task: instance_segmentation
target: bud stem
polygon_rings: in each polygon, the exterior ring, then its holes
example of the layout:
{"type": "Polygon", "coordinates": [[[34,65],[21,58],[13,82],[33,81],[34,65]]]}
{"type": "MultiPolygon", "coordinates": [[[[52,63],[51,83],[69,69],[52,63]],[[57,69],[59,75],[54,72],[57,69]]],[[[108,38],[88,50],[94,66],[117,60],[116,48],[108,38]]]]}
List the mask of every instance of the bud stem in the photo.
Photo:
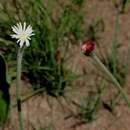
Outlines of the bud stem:
{"type": "Polygon", "coordinates": [[[130,102],[129,98],[127,94],[121,86],[119,82],[117,80],[112,74],[105,66],[98,57],[94,51],[92,54],[92,57],[101,68],[109,77],[113,83],[114,85],[115,83],[115,85],[121,93],[122,97],[124,98],[130,108],[130,102]]]}

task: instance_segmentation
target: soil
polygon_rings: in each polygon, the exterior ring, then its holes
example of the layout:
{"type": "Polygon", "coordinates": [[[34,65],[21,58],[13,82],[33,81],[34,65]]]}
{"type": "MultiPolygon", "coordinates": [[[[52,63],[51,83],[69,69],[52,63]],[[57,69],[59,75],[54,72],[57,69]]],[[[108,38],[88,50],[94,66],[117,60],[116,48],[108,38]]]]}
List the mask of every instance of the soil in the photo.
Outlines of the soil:
{"type": "MultiPolygon", "coordinates": [[[[79,49],[76,45],[73,45],[73,56],[68,63],[70,68],[77,74],[86,74],[82,77],[73,82],[73,87],[67,91],[64,97],[55,98],[45,94],[36,95],[23,103],[23,114],[25,126],[25,130],[43,130],[39,128],[46,128],[46,130],[130,130],[130,110],[126,103],[122,99],[120,102],[114,109],[114,113],[113,113],[106,109],[101,104],[97,111],[97,115],[96,115],[95,119],[88,123],[81,122],[78,114],[79,110],[79,105],[81,101],[88,95],[88,92],[94,90],[99,84],[102,78],[97,77],[97,73],[100,73],[95,66],[93,66],[92,60],[90,57],[86,57],[82,55],[79,49]],[[97,86],[94,85],[97,84],[97,86]]],[[[114,30],[117,11],[113,3],[114,0],[86,0],[85,4],[83,5],[84,11],[86,14],[85,22],[86,28],[93,21],[100,18],[104,21],[104,32],[99,33],[101,39],[97,39],[100,44],[100,50],[104,52],[109,52],[111,45],[113,37],[114,30]]],[[[130,5],[129,8],[125,13],[119,14],[119,29],[117,35],[117,40],[119,44],[119,48],[118,48],[120,59],[124,58],[124,55],[128,49],[130,40],[130,5]]],[[[18,130],[17,126],[18,126],[16,107],[10,112],[11,118],[8,122],[5,130],[18,130]]],[[[114,89],[112,85],[108,83],[108,91],[105,92],[103,96],[105,99],[102,100],[107,100],[107,96],[110,97],[114,89]]],[[[23,95],[29,92],[31,87],[29,83],[23,82],[22,87],[23,91],[23,95]]],[[[130,70],[128,73],[127,80],[124,86],[130,96],[130,70]]],[[[14,90],[15,84],[11,84],[11,90],[12,98],[15,98],[14,90]]],[[[99,51],[97,48],[97,52],[99,51]]]]}

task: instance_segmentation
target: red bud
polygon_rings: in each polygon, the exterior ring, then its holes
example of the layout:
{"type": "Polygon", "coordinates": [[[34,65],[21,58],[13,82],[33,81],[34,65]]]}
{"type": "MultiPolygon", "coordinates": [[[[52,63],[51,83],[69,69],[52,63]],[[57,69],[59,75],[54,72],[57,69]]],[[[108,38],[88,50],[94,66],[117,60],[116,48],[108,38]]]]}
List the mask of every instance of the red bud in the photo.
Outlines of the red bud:
{"type": "Polygon", "coordinates": [[[80,44],[81,51],[86,55],[89,56],[94,49],[95,45],[94,41],[92,40],[89,40],[85,41],[81,41],[80,44]]]}

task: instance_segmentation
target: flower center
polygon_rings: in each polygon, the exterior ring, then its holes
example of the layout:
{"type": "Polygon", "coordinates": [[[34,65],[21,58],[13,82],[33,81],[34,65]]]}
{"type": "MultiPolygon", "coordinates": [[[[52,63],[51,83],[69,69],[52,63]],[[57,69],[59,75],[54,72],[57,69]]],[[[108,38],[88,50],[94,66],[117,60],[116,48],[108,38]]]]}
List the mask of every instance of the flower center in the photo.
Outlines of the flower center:
{"type": "Polygon", "coordinates": [[[27,33],[23,32],[24,33],[19,34],[20,39],[22,40],[26,40],[28,36],[27,33]]]}

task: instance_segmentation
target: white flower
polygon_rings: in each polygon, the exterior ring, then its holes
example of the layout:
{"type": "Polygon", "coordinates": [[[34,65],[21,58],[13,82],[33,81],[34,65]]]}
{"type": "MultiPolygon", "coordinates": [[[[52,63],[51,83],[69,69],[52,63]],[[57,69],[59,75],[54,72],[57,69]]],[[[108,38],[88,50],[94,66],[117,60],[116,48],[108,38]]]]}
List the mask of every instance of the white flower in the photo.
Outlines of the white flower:
{"type": "Polygon", "coordinates": [[[33,34],[34,36],[32,28],[30,25],[28,26],[27,27],[25,21],[23,25],[23,27],[21,23],[17,23],[17,26],[13,26],[12,29],[12,31],[16,34],[11,35],[11,37],[17,39],[17,42],[21,48],[23,45],[29,46],[30,45],[29,40],[31,40],[30,36],[31,37],[33,34]]]}

